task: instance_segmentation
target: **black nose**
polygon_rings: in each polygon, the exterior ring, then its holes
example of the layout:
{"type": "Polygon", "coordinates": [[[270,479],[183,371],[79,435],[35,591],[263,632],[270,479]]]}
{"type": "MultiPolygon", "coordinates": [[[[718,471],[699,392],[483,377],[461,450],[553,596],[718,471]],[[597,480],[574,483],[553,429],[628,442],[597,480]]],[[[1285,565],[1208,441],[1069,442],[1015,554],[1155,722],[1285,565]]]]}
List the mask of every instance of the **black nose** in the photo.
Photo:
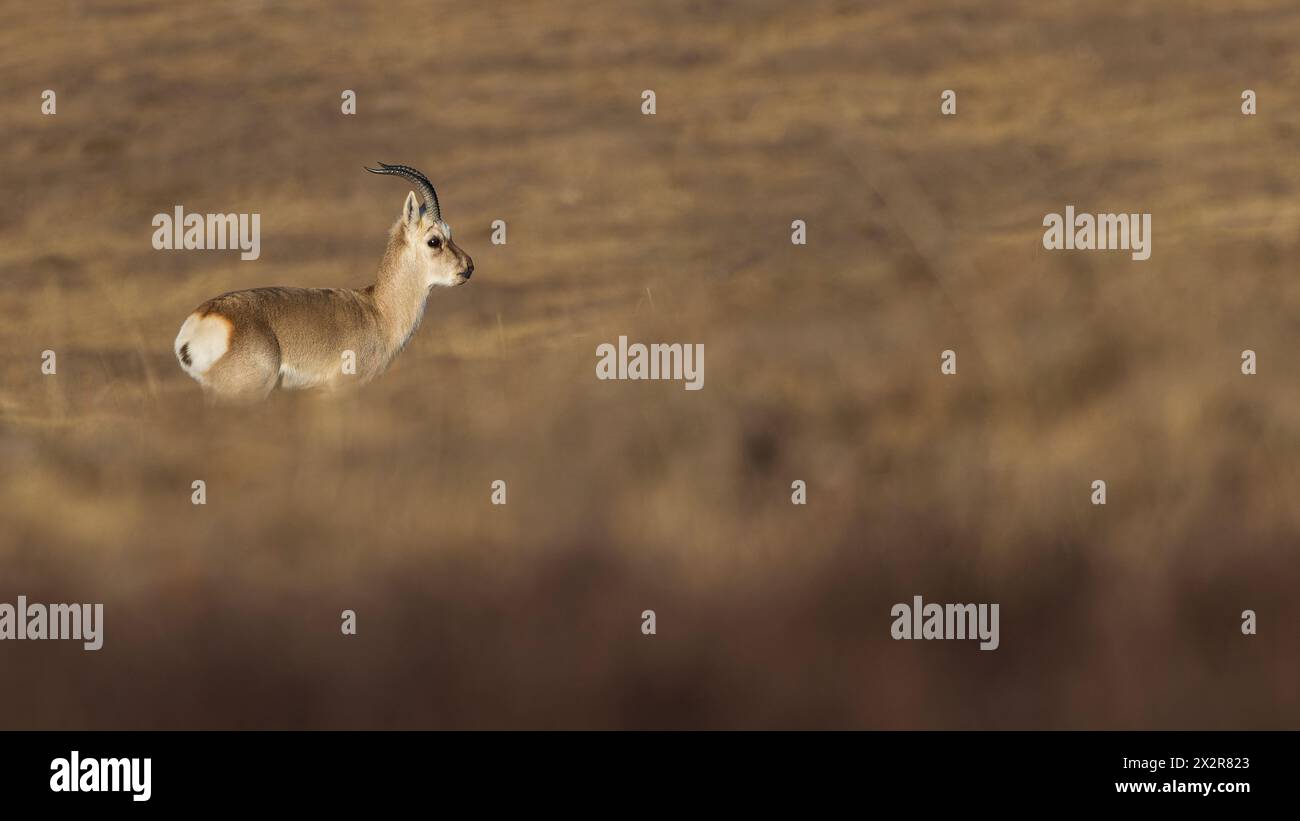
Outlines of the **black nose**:
{"type": "Polygon", "coordinates": [[[474,266],[472,262],[466,266],[466,270],[461,274],[468,280],[472,275],[474,270],[474,266]]]}

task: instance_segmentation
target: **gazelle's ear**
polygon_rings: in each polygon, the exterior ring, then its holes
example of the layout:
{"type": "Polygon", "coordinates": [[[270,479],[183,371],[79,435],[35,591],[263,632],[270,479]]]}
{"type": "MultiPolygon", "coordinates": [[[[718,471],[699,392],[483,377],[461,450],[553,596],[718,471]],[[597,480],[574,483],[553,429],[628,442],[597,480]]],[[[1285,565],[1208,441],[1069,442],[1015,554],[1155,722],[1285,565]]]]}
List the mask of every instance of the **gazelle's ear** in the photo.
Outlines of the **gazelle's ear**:
{"type": "Polygon", "coordinates": [[[421,211],[421,206],[414,192],[408,192],[403,209],[403,217],[407,223],[413,226],[419,222],[421,211]]]}

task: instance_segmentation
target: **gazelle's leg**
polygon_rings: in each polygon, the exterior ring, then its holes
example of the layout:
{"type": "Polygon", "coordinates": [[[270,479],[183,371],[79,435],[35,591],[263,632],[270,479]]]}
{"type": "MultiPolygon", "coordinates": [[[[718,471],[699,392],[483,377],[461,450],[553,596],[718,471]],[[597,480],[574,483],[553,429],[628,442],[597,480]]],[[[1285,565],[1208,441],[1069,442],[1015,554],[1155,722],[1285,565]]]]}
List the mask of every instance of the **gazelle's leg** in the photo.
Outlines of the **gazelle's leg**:
{"type": "Polygon", "coordinates": [[[275,387],[279,379],[281,360],[280,349],[273,335],[260,329],[240,329],[233,335],[230,350],[212,365],[204,375],[202,382],[211,399],[218,403],[245,403],[263,400],[275,387]]]}

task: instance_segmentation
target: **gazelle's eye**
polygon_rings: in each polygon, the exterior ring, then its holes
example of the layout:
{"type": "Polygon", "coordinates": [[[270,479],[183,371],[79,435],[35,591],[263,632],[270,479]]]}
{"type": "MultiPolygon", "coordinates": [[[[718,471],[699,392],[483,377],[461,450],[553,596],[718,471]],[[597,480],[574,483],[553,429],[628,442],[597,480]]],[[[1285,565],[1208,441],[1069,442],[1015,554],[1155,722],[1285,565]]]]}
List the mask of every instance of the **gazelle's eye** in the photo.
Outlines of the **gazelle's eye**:
{"type": "Polygon", "coordinates": [[[428,244],[429,248],[438,249],[441,247],[442,243],[441,239],[437,237],[432,237],[434,238],[429,239],[428,244]]]}

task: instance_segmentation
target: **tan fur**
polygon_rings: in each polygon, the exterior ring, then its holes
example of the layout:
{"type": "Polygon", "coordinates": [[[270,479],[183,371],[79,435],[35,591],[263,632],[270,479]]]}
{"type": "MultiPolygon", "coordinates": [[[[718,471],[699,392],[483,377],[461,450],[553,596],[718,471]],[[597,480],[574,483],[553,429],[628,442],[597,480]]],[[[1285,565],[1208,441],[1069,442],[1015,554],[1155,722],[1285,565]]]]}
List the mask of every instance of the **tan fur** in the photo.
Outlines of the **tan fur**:
{"type": "Polygon", "coordinates": [[[317,289],[270,287],[227,293],[201,304],[186,321],[174,346],[185,370],[199,382],[210,399],[221,402],[261,401],[278,385],[285,389],[334,389],[366,383],[383,373],[407,343],[422,319],[427,297],[433,287],[464,284],[473,272],[473,260],[451,241],[449,227],[422,214],[412,192],[408,196],[402,216],[394,226],[374,284],[362,289],[317,289]],[[229,325],[228,346],[203,370],[186,365],[182,353],[190,344],[198,357],[221,348],[212,321],[229,325]],[[343,373],[343,352],[355,352],[356,374],[343,373]],[[442,241],[437,250],[426,245],[432,236],[442,241]]]}

